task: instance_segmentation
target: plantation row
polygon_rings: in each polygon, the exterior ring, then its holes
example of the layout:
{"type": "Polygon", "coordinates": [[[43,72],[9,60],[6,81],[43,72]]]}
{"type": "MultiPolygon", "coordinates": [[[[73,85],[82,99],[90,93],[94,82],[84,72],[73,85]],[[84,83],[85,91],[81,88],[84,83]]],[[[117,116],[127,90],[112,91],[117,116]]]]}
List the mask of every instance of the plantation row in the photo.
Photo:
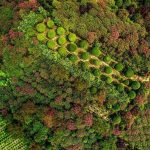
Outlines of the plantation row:
{"type": "Polygon", "coordinates": [[[27,148],[26,144],[24,140],[20,138],[21,139],[14,137],[16,136],[9,133],[7,133],[6,129],[7,123],[0,115],[0,149],[3,150],[27,150],[27,148]]]}

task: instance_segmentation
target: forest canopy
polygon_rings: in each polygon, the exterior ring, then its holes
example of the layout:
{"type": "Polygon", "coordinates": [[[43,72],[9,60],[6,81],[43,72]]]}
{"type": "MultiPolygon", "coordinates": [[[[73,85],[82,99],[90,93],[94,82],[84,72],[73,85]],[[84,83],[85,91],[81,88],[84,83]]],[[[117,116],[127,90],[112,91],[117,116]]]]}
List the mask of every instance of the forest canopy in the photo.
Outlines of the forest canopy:
{"type": "Polygon", "coordinates": [[[150,146],[150,129],[149,125],[150,121],[150,33],[150,4],[149,0],[138,1],[134,0],[12,0],[0,0],[0,101],[0,149],[13,150],[117,150],[149,150],[150,146]]]}

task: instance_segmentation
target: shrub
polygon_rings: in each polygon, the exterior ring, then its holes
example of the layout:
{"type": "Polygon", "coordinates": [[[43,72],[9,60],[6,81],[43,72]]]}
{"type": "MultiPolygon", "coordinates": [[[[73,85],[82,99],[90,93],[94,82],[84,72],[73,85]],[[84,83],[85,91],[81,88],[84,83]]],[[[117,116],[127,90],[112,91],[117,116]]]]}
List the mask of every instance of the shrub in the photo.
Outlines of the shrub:
{"type": "Polygon", "coordinates": [[[92,59],[91,62],[93,65],[99,66],[100,65],[100,61],[96,59],[92,59]]]}
{"type": "Polygon", "coordinates": [[[131,84],[132,89],[136,90],[140,88],[141,85],[140,82],[136,81],[133,81],[131,84]]]}
{"type": "Polygon", "coordinates": [[[90,90],[91,94],[96,94],[97,92],[97,88],[95,87],[91,87],[90,90]]]}
{"type": "Polygon", "coordinates": [[[56,45],[55,41],[51,41],[53,40],[47,42],[47,44],[48,48],[53,49],[54,49],[56,45]]]}
{"type": "Polygon", "coordinates": [[[52,30],[49,30],[47,34],[48,38],[52,39],[53,38],[56,36],[55,30],[51,29],[52,30]]]}
{"type": "Polygon", "coordinates": [[[124,0],[123,4],[128,7],[129,6],[132,4],[131,0],[124,0]]]}
{"type": "Polygon", "coordinates": [[[66,126],[67,124],[67,129],[71,131],[76,130],[76,126],[74,122],[75,121],[70,120],[68,122],[67,120],[66,126]]]}
{"type": "Polygon", "coordinates": [[[117,115],[113,117],[112,121],[114,125],[119,124],[121,121],[121,117],[117,115]]]}
{"type": "Polygon", "coordinates": [[[119,103],[118,103],[114,105],[113,106],[113,110],[118,111],[122,108],[121,107],[119,103]]]}
{"type": "Polygon", "coordinates": [[[47,21],[47,25],[49,28],[53,28],[54,26],[54,24],[53,20],[49,20],[47,21]]]}
{"type": "Polygon", "coordinates": [[[29,37],[33,37],[35,34],[35,30],[31,28],[29,28],[26,32],[29,37]]]}
{"type": "Polygon", "coordinates": [[[81,60],[80,65],[82,69],[83,70],[84,70],[88,69],[88,65],[89,67],[88,62],[82,62],[81,60]]]}
{"type": "Polygon", "coordinates": [[[88,49],[89,45],[87,41],[86,40],[82,40],[79,44],[81,48],[86,49],[88,49]]]}
{"type": "Polygon", "coordinates": [[[110,56],[104,56],[103,60],[106,62],[110,62],[111,58],[110,56]]]}
{"type": "Polygon", "coordinates": [[[64,45],[66,42],[66,38],[62,36],[63,37],[59,37],[58,40],[58,44],[60,45],[64,45]]]}
{"type": "Polygon", "coordinates": [[[44,33],[41,33],[37,34],[37,37],[38,41],[43,41],[47,38],[46,37],[44,33]]]}
{"type": "Polygon", "coordinates": [[[108,66],[106,66],[105,69],[105,71],[107,74],[111,74],[112,72],[112,68],[108,66]]]}
{"type": "Polygon", "coordinates": [[[99,69],[95,69],[94,68],[93,73],[95,76],[99,76],[100,74],[100,70],[99,69]]]}
{"type": "Polygon", "coordinates": [[[62,27],[58,27],[56,32],[57,32],[58,35],[64,35],[65,33],[65,29],[62,27]]]}
{"type": "Polygon", "coordinates": [[[129,85],[129,80],[125,80],[122,82],[126,85],[129,85]]]}
{"type": "Polygon", "coordinates": [[[93,125],[93,115],[91,113],[87,113],[84,117],[84,124],[85,122],[86,126],[90,126],[89,127],[93,125]]]}
{"type": "Polygon", "coordinates": [[[110,84],[111,82],[112,84],[113,79],[110,77],[106,77],[106,83],[110,84]]]}
{"type": "Polygon", "coordinates": [[[122,71],[124,67],[122,63],[119,63],[115,65],[115,69],[120,72],[121,71],[122,71]]]}
{"type": "Polygon", "coordinates": [[[75,34],[71,33],[68,35],[69,42],[70,41],[71,42],[75,42],[77,38],[75,34]]]}
{"type": "Polygon", "coordinates": [[[98,47],[94,47],[93,49],[92,47],[91,54],[97,57],[99,57],[101,53],[100,49],[98,47]]]}
{"type": "Polygon", "coordinates": [[[130,99],[134,99],[136,97],[136,93],[134,91],[130,91],[128,94],[128,95],[130,99]]]}
{"type": "Polygon", "coordinates": [[[88,52],[84,52],[81,54],[81,58],[84,60],[85,60],[89,59],[89,55],[90,56],[88,52]]]}
{"type": "Polygon", "coordinates": [[[117,85],[117,90],[120,92],[124,91],[124,86],[122,84],[118,84],[120,85],[117,85]]]}
{"type": "Polygon", "coordinates": [[[46,27],[44,23],[40,23],[36,25],[36,30],[41,33],[45,31],[46,29],[46,27]]]}
{"type": "Polygon", "coordinates": [[[119,7],[121,7],[123,4],[123,0],[115,0],[115,4],[119,7]]]}
{"type": "Polygon", "coordinates": [[[72,54],[73,55],[69,55],[69,60],[73,62],[73,63],[77,61],[78,59],[78,57],[77,56],[72,54]]]}
{"type": "Polygon", "coordinates": [[[130,68],[125,72],[125,76],[129,78],[133,76],[134,75],[134,71],[130,68]]]}
{"type": "Polygon", "coordinates": [[[68,45],[68,50],[72,52],[76,51],[77,49],[77,45],[72,43],[68,45]]]}
{"type": "Polygon", "coordinates": [[[67,49],[65,47],[61,47],[58,49],[58,53],[62,56],[66,56],[67,54],[67,49]]]}

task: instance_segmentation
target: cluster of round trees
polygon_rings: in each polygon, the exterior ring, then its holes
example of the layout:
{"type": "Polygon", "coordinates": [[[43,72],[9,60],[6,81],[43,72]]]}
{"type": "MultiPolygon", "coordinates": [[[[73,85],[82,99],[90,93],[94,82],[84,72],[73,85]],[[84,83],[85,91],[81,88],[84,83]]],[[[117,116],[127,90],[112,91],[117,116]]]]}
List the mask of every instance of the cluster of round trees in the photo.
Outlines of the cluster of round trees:
{"type": "MultiPolygon", "coordinates": [[[[49,19],[48,21],[43,21],[43,22],[36,25],[37,35],[37,39],[41,42],[45,42],[48,48],[55,51],[59,53],[59,55],[63,57],[67,57],[72,63],[79,63],[82,69],[83,70],[90,69],[91,73],[96,77],[100,77],[103,81],[104,79],[107,84],[111,84],[114,80],[112,76],[115,72],[113,71],[116,71],[122,74],[127,78],[130,78],[134,76],[134,71],[130,68],[126,69],[124,65],[121,63],[116,63],[116,62],[111,65],[113,61],[111,57],[108,55],[104,55],[101,50],[99,46],[93,46],[91,49],[89,43],[85,40],[79,40],[79,38],[73,33],[67,33],[67,31],[62,27],[56,27],[54,21],[49,19]],[[108,65],[106,65],[100,69],[99,67],[100,67],[103,62],[104,62],[108,65]]],[[[135,81],[124,80],[121,84],[117,84],[116,88],[119,92],[123,92],[124,91],[126,86],[132,87],[131,88],[131,89],[128,93],[130,99],[134,99],[136,97],[136,93],[135,90],[138,90],[141,86],[139,82],[135,81]]],[[[92,94],[96,93],[96,89],[92,87],[91,92],[92,94]]]]}

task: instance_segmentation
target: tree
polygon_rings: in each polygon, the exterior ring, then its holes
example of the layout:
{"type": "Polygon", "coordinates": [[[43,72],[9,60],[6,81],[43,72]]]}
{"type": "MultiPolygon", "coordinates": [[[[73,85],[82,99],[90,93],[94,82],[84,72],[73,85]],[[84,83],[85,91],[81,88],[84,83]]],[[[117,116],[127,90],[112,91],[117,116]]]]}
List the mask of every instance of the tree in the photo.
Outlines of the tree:
{"type": "Polygon", "coordinates": [[[115,4],[119,7],[121,7],[123,4],[123,0],[115,0],[115,4]]]}
{"type": "Polygon", "coordinates": [[[134,75],[134,71],[130,68],[125,72],[125,76],[129,78],[130,78],[134,75]]]}
{"type": "Polygon", "coordinates": [[[134,90],[136,90],[140,88],[141,86],[140,82],[137,81],[133,81],[131,84],[131,88],[134,90]]]}

